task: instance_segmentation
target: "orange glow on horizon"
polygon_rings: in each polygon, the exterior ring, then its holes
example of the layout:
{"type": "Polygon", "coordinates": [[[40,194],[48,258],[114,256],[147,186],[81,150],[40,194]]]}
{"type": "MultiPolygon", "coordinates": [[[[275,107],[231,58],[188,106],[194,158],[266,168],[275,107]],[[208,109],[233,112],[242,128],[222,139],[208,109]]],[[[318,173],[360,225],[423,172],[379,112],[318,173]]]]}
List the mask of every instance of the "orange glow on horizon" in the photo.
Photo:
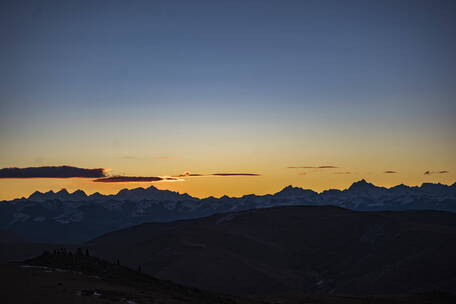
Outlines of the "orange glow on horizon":
{"type": "Polygon", "coordinates": [[[187,193],[195,197],[202,198],[211,196],[218,197],[225,195],[237,197],[249,194],[255,194],[260,195],[276,193],[286,186],[291,185],[320,192],[329,189],[346,189],[354,182],[364,178],[368,181],[378,186],[391,187],[402,183],[411,186],[419,186],[423,183],[427,182],[440,183],[450,185],[454,183],[456,179],[453,174],[406,176],[407,182],[403,182],[405,174],[368,174],[364,176],[357,174],[311,173],[305,175],[291,174],[286,171],[278,176],[268,175],[251,177],[247,176],[224,176],[220,177],[206,176],[187,177],[179,181],[172,181],[166,180],[154,182],[95,183],[90,180],[78,178],[54,179],[41,179],[37,178],[27,179],[0,179],[0,200],[7,200],[29,196],[34,191],[46,192],[51,190],[58,191],[64,188],[71,192],[82,190],[89,195],[98,192],[104,194],[114,194],[123,189],[129,189],[141,187],[145,188],[152,186],[162,190],[169,190],[181,193],[187,193]],[[395,175],[393,179],[390,175],[395,175]]]}

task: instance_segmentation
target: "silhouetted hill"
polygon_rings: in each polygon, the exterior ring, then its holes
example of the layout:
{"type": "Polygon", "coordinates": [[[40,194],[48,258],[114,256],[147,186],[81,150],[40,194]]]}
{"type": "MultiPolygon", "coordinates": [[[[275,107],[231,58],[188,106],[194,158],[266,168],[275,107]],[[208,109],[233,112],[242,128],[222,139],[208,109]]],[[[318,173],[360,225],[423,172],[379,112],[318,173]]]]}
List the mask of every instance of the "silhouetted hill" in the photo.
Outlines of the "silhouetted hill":
{"type": "Polygon", "coordinates": [[[192,302],[203,303],[220,303],[225,302],[229,303],[228,299],[222,299],[210,293],[204,293],[200,290],[194,288],[190,288],[175,284],[171,282],[157,279],[150,276],[142,272],[140,268],[136,270],[121,265],[119,259],[115,264],[90,255],[89,251],[79,248],[73,252],[62,248],[50,252],[46,251],[40,256],[24,261],[25,265],[37,266],[41,267],[43,266],[55,269],[60,269],[69,270],[82,273],[86,275],[91,275],[96,276],[108,282],[138,288],[145,289],[156,294],[162,293],[186,295],[188,302],[192,302]]]}
{"type": "Polygon", "coordinates": [[[72,252],[63,248],[50,252],[45,252],[39,256],[23,262],[23,266],[15,265],[0,265],[4,279],[6,274],[9,279],[2,287],[0,294],[3,303],[125,303],[129,304],[138,303],[193,303],[198,304],[202,303],[211,304],[259,303],[259,301],[215,294],[197,289],[183,286],[167,281],[156,279],[138,270],[133,270],[123,266],[118,262],[115,264],[89,255],[88,251],[78,249],[72,252]]]}
{"type": "Polygon", "coordinates": [[[334,294],[313,294],[297,293],[241,297],[222,295],[180,285],[167,281],[156,279],[139,271],[132,270],[118,263],[113,263],[91,256],[84,250],[77,250],[73,252],[61,248],[52,252],[48,252],[22,263],[8,264],[0,264],[0,271],[3,279],[0,291],[0,298],[4,304],[33,303],[108,303],[141,304],[149,303],[160,304],[179,304],[183,303],[214,304],[296,304],[309,303],[332,304],[358,304],[362,303],[377,304],[395,303],[400,304],[412,303],[417,304],[431,303],[452,304],[456,298],[451,294],[437,291],[426,293],[403,295],[377,295],[361,296],[334,294]]]}
{"type": "Polygon", "coordinates": [[[217,215],[199,219],[178,221],[170,223],[148,223],[109,233],[92,241],[88,245],[95,254],[108,259],[120,258],[123,263],[132,267],[140,265],[145,272],[162,279],[171,280],[182,284],[230,294],[259,294],[297,291],[330,293],[363,294],[405,293],[438,290],[456,291],[456,214],[438,211],[360,212],[329,206],[301,206],[268,208],[217,215]]]}

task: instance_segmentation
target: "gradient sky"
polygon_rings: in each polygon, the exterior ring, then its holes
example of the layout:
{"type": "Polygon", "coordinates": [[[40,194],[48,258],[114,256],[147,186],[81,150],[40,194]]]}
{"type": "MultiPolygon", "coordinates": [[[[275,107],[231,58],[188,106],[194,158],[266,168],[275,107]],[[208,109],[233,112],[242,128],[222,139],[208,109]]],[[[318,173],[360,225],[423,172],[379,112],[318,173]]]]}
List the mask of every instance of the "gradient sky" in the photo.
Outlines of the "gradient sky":
{"type": "Polygon", "coordinates": [[[143,183],[95,183],[90,179],[0,179],[0,200],[28,195],[36,190],[82,189],[88,192],[112,193],[124,188],[153,185],[202,197],[274,192],[289,184],[319,191],[329,188],[344,188],[362,177],[378,185],[389,186],[401,183],[416,185],[426,182],[452,183],[456,181],[456,5],[453,1],[242,1],[2,1],[0,5],[0,168],[68,165],[83,168],[108,168],[110,175],[143,176],[175,176],[187,171],[200,174],[225,173],[256,173],[262,176],[227,176],[185,177],[182,181],[143,183]],[[286,168],[329,165],[339,168],[286,168]]]}

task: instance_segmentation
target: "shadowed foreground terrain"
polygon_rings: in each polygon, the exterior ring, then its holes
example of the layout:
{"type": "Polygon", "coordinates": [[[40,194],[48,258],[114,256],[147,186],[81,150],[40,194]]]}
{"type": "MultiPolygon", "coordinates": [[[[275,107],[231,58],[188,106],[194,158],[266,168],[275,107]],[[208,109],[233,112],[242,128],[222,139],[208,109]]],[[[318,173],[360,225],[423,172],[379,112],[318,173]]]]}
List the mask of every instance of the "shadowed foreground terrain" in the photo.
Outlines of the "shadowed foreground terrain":
{"type": "Polygon", "coordinates": [[[253,300],[245,299],[241,300],[233,297],[218,295],[193,288],[186,287],[166,281],[156,279],[137,270],[133,270],[121,265],[108,262],[88,255],[80,250],[75,253],[63,249],[52,252],[45,252],[40,256],[20,263],[0,265],[2,276],[9,279],[2,284],[2,290],[0,294],[7,303],[126,303],[130,304],[141,303],[254,303],[253,300]]]}
{"type": "Polygon", "coordinates": [[[296,304],[300,303],[343,304],[360,304],[369,303],[373,304],[400,303],[453,303],[456,299],[452,294],[437,292],[407,295],[381,296],[358,296],[314,294],[283,294],[270,296],[252,297],[236,297],[216,294],[175,284],[171,282],[159,280],[142,273],[117,264],[113,264],[77,251],[74,254],[64,249],[52,253],[46,252],[40,256],[22,263],[0,265],[0,269],[3,277],[9,279],[3,280],[0,295],[3,303],[124,303],[128,304],[151,303],[175,303],[266,304],[296,304]]]}
{"type": "Polygon", "coordinates": [[[86,244],[95,255],[114,261],[118,258],[124,264],[134,268],[141,266],[143,271],[158,278],[169,280],[185,285],[228,294],[243,295],[254,295],[292,292],[346,294],[358,295],[415,293],[442,290],[452,292],[456,291],[456,214],[442,211],[398,211],[362,212],[327,206],[297,206],[269,208],[215,215],[205,218],[167,223],[149,223],[109,233],[86,244]]]}

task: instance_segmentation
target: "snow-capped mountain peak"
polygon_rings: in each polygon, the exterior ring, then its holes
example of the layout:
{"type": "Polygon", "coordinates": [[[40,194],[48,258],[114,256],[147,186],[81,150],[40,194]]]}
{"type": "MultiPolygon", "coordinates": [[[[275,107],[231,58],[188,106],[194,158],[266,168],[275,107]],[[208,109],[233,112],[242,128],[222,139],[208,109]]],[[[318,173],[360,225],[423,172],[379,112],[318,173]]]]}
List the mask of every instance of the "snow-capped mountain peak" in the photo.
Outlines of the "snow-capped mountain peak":
{"type": "Polygon", "coordinates": [[[113,195],[105,195],[98,193],[87,196],[81,189],[71,193],[64,189],[57,192],[49,191],[45,193],[36,191],[27,199],[20,199],[0,203],[0,214],[5,220],[0,223],[0,229],[17,229],[23,232],[31,231],[25,236],[38,241],[62,242],[73,241],[83,241],[105,232],[145,222],[159,222],[206,216],[216,213],[220,213],[278,206],[301,205],[331,205],[356,210],[392,210],[425,209],[443,210],[456,212],[456,186],[426,183],[420,186],[412,186],[400,185],[389,188],[379,187],[362,179],[352,184],[347,190],[327,190],[320,193],[298,187],[288,186],[275,194],[259,195],[246,195],[242,197],[229,197],[197,199],[189,195],[166,190],[161,190],[154,187],[129,189],[124,189],[113,195]],[[70,228],[79,225],[86,234],[82,235],[70,228]],[[72,230],[76,235],[70,235],[72,230]],[[37,237],[41,233],[43,238],[37,237]]]}

